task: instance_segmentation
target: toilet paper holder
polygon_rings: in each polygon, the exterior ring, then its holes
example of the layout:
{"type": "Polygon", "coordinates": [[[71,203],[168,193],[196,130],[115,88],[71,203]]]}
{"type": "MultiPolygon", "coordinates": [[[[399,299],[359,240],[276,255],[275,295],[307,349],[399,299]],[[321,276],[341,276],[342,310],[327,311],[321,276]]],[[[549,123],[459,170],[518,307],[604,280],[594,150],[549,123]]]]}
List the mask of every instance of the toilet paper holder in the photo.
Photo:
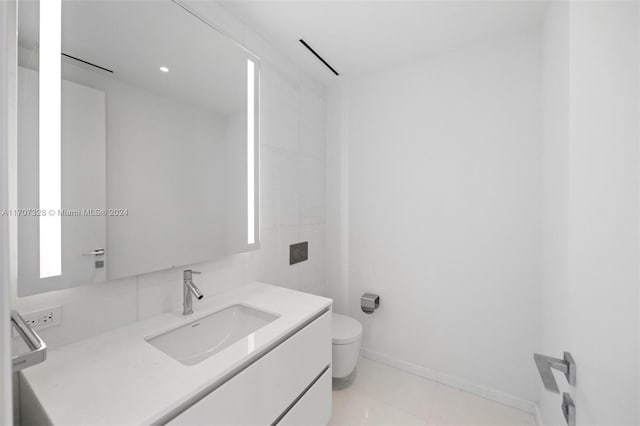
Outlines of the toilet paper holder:
{"type": "Polygon", "coordinates": [[[364,313],[369,314],[373,313],[375,309],[379,308],[379,302],[380,298],[377,294],[366,293],[361,296],[361,308],[364,313]]]}

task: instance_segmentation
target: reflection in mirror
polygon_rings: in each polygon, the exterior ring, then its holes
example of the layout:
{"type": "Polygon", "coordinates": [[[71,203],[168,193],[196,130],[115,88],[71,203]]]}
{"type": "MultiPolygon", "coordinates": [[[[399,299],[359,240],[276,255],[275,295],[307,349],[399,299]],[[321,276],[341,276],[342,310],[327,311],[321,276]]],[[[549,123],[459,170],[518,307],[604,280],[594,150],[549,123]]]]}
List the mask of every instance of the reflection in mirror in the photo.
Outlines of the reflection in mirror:
{"type": "Polygon", "coordinates": [[[258,63],[256,57],[173,1],[43,1],[19,0],[17,209],[37,212],[22,214],[17,218],[18,292],[21,296],[207,261],[258,247],[257,180],[257,131],[258,63]]]}

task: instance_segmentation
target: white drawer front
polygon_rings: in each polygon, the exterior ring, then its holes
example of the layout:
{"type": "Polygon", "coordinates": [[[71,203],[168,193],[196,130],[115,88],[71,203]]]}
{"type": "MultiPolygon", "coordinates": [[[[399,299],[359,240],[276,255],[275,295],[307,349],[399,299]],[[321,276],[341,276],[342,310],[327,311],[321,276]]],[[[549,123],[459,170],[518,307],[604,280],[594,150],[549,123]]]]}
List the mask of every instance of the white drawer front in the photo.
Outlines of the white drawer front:
{"type": "Polygon", "coordinates": [[[330,419],[332,410],[332,398],[331,394],[332,384],[332,378],[331,369],[328,369],[278,423],[278,426],[314,426],[327,425],[330,419]]]}
{"type": "MultiPolygon", "coordinates": [[[[329,312],[324,314],[225,383],[172,420],[168,424],[185,425],[264,425],[273,423],[331,361],[331,317],[329,312]]],[[[326,396],[331,399],[330,388],[326,396]]]]}

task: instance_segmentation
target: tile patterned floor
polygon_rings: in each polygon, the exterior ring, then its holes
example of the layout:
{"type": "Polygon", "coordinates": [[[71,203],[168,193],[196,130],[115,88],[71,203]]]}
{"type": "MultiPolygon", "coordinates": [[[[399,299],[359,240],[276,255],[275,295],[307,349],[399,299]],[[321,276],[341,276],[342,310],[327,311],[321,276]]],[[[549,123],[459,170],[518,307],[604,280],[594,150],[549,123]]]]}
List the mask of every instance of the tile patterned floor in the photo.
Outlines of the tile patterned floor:
{"type": "Polygon", "coordinates": [[[431,381],[397,369],[364,358],[359,361],[357,374],[352,384],[344,389],[333,391],[333,414],[329,424],[333,426],[372,425],[399,426],[405,425],[516,426],[535,426],[536,422],[533,415],[454,388],[431,381]]]}

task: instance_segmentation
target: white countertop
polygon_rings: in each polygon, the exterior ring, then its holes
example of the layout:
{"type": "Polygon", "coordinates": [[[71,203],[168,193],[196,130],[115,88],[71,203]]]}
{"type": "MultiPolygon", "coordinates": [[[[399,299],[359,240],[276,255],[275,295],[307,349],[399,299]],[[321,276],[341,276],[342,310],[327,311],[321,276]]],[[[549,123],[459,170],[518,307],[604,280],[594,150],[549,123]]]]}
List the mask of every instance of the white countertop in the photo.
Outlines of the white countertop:
{"type": "Polygon", "coordinates": [[[225,375],[256,357],[265,349],[331,305],[330,299],[266,284],[255,282],[199,302],[194,303],[194,314],[186,317],[178,311],[157,316],[49,352],[45,363],[23,370],[24,376],[52,423],[57,425],[88,424],[94,425],[101,424],[122,425],[154,423],[193,400],[198,394],[222,381],[225,375]],[[198,364],[186,366],[147,343],[144,339],[195,320],[235,303],[241,303],[278,314],[279,318],[255,332],[252,342],[246,337],[198,364]]]}

